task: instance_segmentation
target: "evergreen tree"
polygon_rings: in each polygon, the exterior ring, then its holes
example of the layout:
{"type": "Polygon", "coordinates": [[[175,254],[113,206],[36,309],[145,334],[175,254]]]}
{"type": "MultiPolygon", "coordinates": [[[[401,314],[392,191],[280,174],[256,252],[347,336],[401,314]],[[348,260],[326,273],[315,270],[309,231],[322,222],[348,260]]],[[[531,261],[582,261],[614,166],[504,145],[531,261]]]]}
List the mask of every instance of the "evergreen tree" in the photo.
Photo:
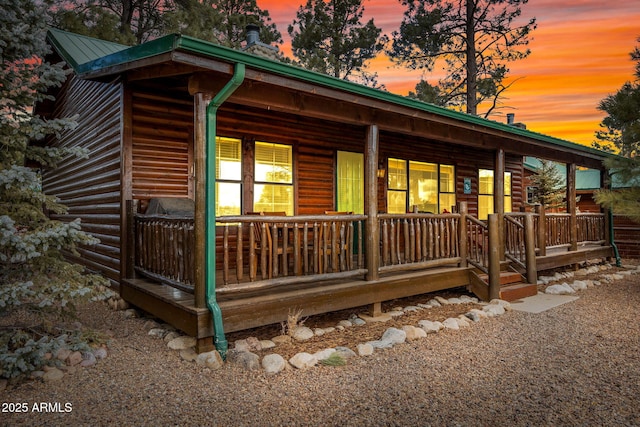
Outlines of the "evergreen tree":
{"type": "Polygon", "coordinates": [[[511,84],[504,83],[508,73],[506,63],[527,57],[530,52],[527,48],[530,33],[536,26],[535,17],[520,25],[522,7],[529,0],[399,0],[406,9],[400,30],[393,33],[393,43],[388,53],[393,60],[410,68],[432,71],[437,62],[443,61],[447,76],[439,82],[440,91],[446,95],[445,100],[448,106],[466,106],[467,113],[478,115],[478,105],[486,100],[491,104],[484,114],[485,118],[498,107],[499,99],[511,84]]]}
{"type": "Polygon", "coordinates": [[[282,37],[275,24],[271,20],[268,11],[260,9],[255,0],[176,0],[176,7],[174,11],[165,14],[165,32],[176,32],[235,48],[241,47],[246,37],[246,25],[255,24],[260,27],[260,40],[266,44],[282,44],[282,37]]]}
{"type": "Polygon", "coordinates": [[[564,179],[557,168],[554,162],[542,159],[539,159],[541,166],[531,177],[531,183],[536,189],[534,193],[533,202],[541,204],[546,209],[551,209],[559,207],[563,204],[563,200],[566,195],[566,187],[564,184],[564,179]]]}
{"type": "MultiPolygon", "coordinates": [[[[49,88],[62,85],[66,75],[60,65],[52,65],[44,61],[47,50],[45,39],[45,9],[37,2],[30,0],[0,0],[0,131],[0,316],[9,316],[19,307],[57,314],[70,314],[75,301],[95,295],[94,289],[107,283],[102,277],[85,274],[80,266],[64,261],[62,251],[75,251],[79,244],[94,244],[98,241],[80,230],[80,219],[67,223],[49,220],[42,208],[57,213],[65,213],[65,208],[53,197],[43,194],[38,170],[26,166],[37,163],[42,167],[54,167],[56,163],[71,156],[84,154],[78,150],[45,148],[32,142],[42,142],[47,135],[64,133],[76,126],[72,119],[47,120],[32,113],[35,103],[53,100],[46,93],[49,88]]],[[[28,329],[16,324],[0,329],[0,376],[7,378],[23,375],[45,363],[43,353],[63,344],[64,339],[51,340],[47,334],[51,332],[43,318],[41,325],[29,325],[28,329]]]]}
{"type": "Polygon", "coordinates": [[[175,8],[171,0],[70,0],[63,2],[55,0],[45,0],[49,6],[49,25],[64,30],[126,45],[140,44],[163,35],[164,27],[163,15],[175,8]]]}
{"type": "Polygon", "coordinates": [[[381,31],[371,18],[365,25],[361,22],[364,11],[361,0],[307,0],[306,4],[297,10],[296,18],[288,28],[288,32],[292,38],[292,51],[298,62],[305,68],[346,80],[357,80],[373,86],[377,86],[376,75],[366,72],[366,63],[373,58],[383,49],[385,39],[380,37],[381,31]]]}
{"type": "Polygon", "coordinates": [[[636,47],[631,53],[631,59],[635,61],[635,82],[626,82],[618,92],[605,98],[600,102],[598,109],[608,114],[600,125],[607,130],[596,132],[596,138],[601,142],[611,142],[619,151],[621,157],[608,159],[605,164],[616,175],[615,179],[623,189],[614,191],[602,190],[596,191],[595,200],[604,206],[613,209],[614,213],[626,216],[637,222],[640,222],[640,85],[640,48],[636,47]]]}

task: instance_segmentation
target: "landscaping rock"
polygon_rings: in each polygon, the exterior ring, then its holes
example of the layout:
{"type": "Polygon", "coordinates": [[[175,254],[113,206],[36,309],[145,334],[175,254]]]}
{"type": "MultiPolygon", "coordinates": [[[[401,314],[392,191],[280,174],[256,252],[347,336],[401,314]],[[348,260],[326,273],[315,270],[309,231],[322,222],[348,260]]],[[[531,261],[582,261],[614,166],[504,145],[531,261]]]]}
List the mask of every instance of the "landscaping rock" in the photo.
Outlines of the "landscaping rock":
{"type": "Polygon", "coordinates": [[[450,305],[450,301],[440,296],[436,296],[434,299],[441,305],[450,305]]]}
{"type": "Polygon", "coordinates": [[[347,347],[342,346],[338,346],[337,348],[336,346],[336,353],[345,360],[354,357],[356,357],[356,353],[352,350],[347,347]]]}
{"type": "Polygon", "coordinates": [[[42,377],[45,382],[49,382],[61,380],[64,376],[64,372],[58,369],[54,368],[47,371],[46,371],[42,377]]]}
{"type": "Polygon", "coordinates": [[[60,348],[55,354],[56,359],[61,360],[59,361],[64,361],[69,357],[72,352],[70,349],[64,348],[60,348]]]}
{"type": "Polygon", "coordinates": [[[180,336],[175,338],[168,342],[167,346],[171,349],[176,350],[183,350],[189,348],[195,347],[196,343],[196,339],[194,337],[186,336],[180,336]]]}
{"type": "Polygon", "coordinates": [[[575,290],[565,283],[561,284],[551,285],[545,289],[545,294],[560,295],[567,295],[574,294],[575,290]]]}
{"type": "Polygon", "coordinates": [[[449,318],[442,322],[445,328],[448,329],[455,330],[459,330],[460,328],[459,324],[456,318],[449,318]]]}
{"type": "Polygon", "coordinates": [[[270,349],[275,347],[277,345],[271,340],[261,340],[260,343],[261,349],[264,350],[270,349]]]}
{"type": "Polygon", "coordinates": [[[160,328],[153,328],[148,331],[148,335],[153,336],[160,338],[163,338],[168,332],[167,330],[160,328]]]}
{"type": "Polygon", "coordinates": [[[374,352],[374,348],[371,344],[367,343],[363,344],[358,344],[357,347],[358,355],[361,356],[369,356],[373,354],[374,352]]]}
{"type": "Polygon", "coordinates": [[[82,354],[82,359],[83,359],[80,363],[81,368],[82,367],[89,367],[94,366],[97,362],[95,355],[91,352],[85,352],[83,353],[82,354]]]}
{"type": "Polygon", "coordinates": [[[217,370],[223,367],[224,363],[218,351],[214,350],[209,352],[201,353],[197,355],[196,362],[197,366],[206,367],[213,370],[217,370]]]}
{"type": "Polygon", "coordinates": [[[338,326],[341,326],[346,328],[348,327],[352,327],[353,325],[353,323],[349,320],[343,320],[338,323],[338,326]]]}
{"type": "Polygon", "coordinates": [[[260,369],[260,359],[258,355],[254,353],[247,351],[238,351],[234,350],[233,352],[229,352],[227,356],[227,360],[231,363],[237,364],[247,370],[256,370],[260,369]]]}
{"type": "Polygon", "coordinates": [[[474,322],[479,322],[481,319],[480,315],[477,312],[471,311],[463,315],[465,316],[469,319],[474,322]]]}
{"type": "Polygon", "coordinates": [[[283,371],[286,368],[287,364],[286,360],[279,354],[269,354],[264,357],[261,362],[262,368],[264,369],[265,373],[269,375],[273,375],[283,371]]]}
{"type": "Polygon", "coordinates": [[[410,325],[406,325],[401,329],[405,332],[406,336],[406,341],[410,341],[409,342],[417,340],[426,337],[426,333],[423,329],[414,327],[410,325]]]}
{"type": "Polygon", "coordinates": [[[418,322],[420,328],[424,330],[427,334],[433,333],[437,333],[439,331],[444,328],[444,326],[441,322],[437,321],[422,320],[418,322]]]}
{"type": "Polygon", "coordinates": [[[304,326],[296,326],[291,332],[291,337],[295,340],[300,342],[310,340],[314,335],[313,331],[309,328],[304,326]]]}
{"type": "Polygon", "coordinates": [[[105,359],[106,358],[108,354],[107,349],[103,347],[98,347],[100,348],[95,349],[93,353],[97,360],[105,359]]]}
{"type": "Polygon", "coordinates": [[[337,351],[333,348],[329,348],[317,352],[312,355],[319,361],[324,360],[328,358],[334,353],[337,351]]]}
{"type": "Polygon", "coordinates": [[[179,333],[175,331],[170,331],[172,332],[168,332],[163,338],[163,340],[167,343],[171,342],[174,339],[181,336],[180,333],[179,333]]]}
{"type": "Polygon", "coordinates": [[[362,326],[366,324],[366,323],[367,322],[360,318],[351,319],[354,326],[362,326]]]}
{"type": "Polygon", "coordinates": [[[289,358],[289,363],[293,366],[298,369],[308,369],[313,367],[317,365],[318,361],[314,356],[306,352],[302,352],[295,355],[290,359],[289,358]]]}
{"type": "Polygon", "coordinates": [[[182,359],[189,362],[195,361],[198,357],[198,352],[197,354],[194,348],[185,348],[187,349],[180,350],[179,354],[182,359]]]}
{"type": "Polygon", "coordinates": [[[489,316],[487,317],[492,317],[499,316],[505,313],[505,309],[504,306],[496,304],[491,304],[483,307],[483,311],[489,316]]]}
{"type": "Polygon", "coordinates": [[[78,365],[82,362],[83,358],[82,355],[83,354],[78,351],[73,351],[66,360],[67,367],[68,366],[73,366],[78,365]]]}
{"type": "Polygon", "coordinates": [[[280,335],[272,338],[271,337],[271,341],[275,343],[276,345],[285,344],[291,342],[291,337],[287,335],[280,335]]]}

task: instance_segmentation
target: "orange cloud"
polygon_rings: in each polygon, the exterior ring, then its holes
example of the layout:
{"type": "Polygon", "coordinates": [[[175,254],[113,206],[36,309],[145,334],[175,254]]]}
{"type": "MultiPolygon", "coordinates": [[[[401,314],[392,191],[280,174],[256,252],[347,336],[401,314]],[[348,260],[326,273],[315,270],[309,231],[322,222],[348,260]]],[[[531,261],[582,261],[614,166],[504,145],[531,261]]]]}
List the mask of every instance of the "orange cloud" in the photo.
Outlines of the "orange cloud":
{"type": "MultiPolygon", "coordinates": [[[[624,82],[633,79],[633,66],[629,54],[640,36],[640,9],[636,0],[619,0],[611,3],[598,0],[533,0],[522,8],[523,17],[527,19],[533,16],[537,18],[538,28],[532,33],[531,54],[527,59],[510,64],[510,81],[514,84],[505,94],[502,112],[516,112],[516,121],[525,122],[530,130],[588,145],[593,141],[595,132],[604,115],[597,108],[598,103],[609,94],[616,92],[624,82]]],[[[378,73],[378,80],[391,92],[405,94],[414,89],[422,74],[393,65],[384,54],[369,63],[371,70],[378,73]]],[[[398,29],[403,15],[403,8],[398,0],[364,0],[365,13],[363,20],[373,19],[386,35],[398,29]]],[[[267,9],[285,39],[284,53],[290,55],[290,42],[286,28],[293,20],[300,5],[274,0],[259,0],[260,7],[267,9]]],[[[437,82],[438,76],[424,75],[430,82],[437,82]]]]}

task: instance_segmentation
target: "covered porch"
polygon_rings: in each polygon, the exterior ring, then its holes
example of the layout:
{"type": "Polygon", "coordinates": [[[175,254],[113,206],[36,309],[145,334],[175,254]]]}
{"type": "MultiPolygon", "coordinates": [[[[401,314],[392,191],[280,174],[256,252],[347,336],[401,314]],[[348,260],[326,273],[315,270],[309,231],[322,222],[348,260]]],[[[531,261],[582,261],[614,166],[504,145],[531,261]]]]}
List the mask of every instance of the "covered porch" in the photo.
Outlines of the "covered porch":
{"type": "MultiPolygon", "coordinates": [[[[613,254],[608,242],[607,219],[604,214],[546,214],[542,211],[523,213],[492,214],[487,221],[480,221],[468,213],[465,203],[459,203],[458,212],[447,214],[375,214],[373,223],[367,215],[340,214],[285,216],[264,216],[246,215],[217,218],[216,231],[216,297],[221,310],[225,333],[284,321],[291,310],[302,310],[305,316],[369,305],[372,316],[378,314],[383,301],[465,286],[484,300],[501,297],[509,299],[508,291],[501,279],[501,273],[518,272],[521,285],[536,293],[537,272],[557,267],[578,264],[587,260],[609,258],[613,254]],[[575,220],[575,234],[569,230],[575,220]]],[[[135,237],[132,252],[133,275],[122,282],[121,291],[123,298],[199,339],[199,349],[210,348],[213,334],[212,319],[195,276],[195,243],[193,218],[137,214],[131,213],[135,237]]]]}

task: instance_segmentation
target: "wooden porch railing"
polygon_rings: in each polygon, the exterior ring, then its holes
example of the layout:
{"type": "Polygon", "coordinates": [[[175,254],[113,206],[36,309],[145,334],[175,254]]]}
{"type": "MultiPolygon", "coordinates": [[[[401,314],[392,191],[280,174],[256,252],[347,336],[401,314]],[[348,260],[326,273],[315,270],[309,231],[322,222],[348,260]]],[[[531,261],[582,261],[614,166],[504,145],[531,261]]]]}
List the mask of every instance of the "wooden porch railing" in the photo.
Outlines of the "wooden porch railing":
{"type": "MultiPolygon", "coordinates": [[[[603,213],[579,213],[576,215],[577,225],[577,244],[584,243],[602,244],[606,242],[605,217],[603,213]]],[[[545,246],[549,248],[567,246],[571,246],[570,214],[562,213],[545,213],[545,246]]]]}
{"type": "Polygon", "coordinates": [[[483,222],[472,216],[466,216],[467,236],[467,262],[485,273],[488,273],[489,263],[489,254],[488,250],[489,232],[487,223],[483,222]]]}
{"type": "Polygon", "coordinates": [[[410,213],[406,214],[378,214],[381,233],[381,253],[380,272],[398,271],[424,268],[460,262],[459,233],[460,214],[445,214],[439,215],[427,214],[410,213]]]}
{"type": "Polygon", "coordinates": [[[217,218],[218,235],[222,235],[222,245],[217,252],[222,258],[222,264],[217,266],[222,270],[222,285],[245,282],[269,281],[273,284],[291,282],[304,282],[347,277],[364,274],[363,239],[363,222],[367,217],[363,215],[317,215],[315,216],[230,216],[217,218]]]}
{"type": "Polygon", "coordinates": [[[194,251],[195,239],[193,218],[161,215],[145,215],[135,214],[135,270],[145,275],[177,288],[191,292],[195,284],[195,255],[194,251]]]}
{"type": "Polygon", "coordinates": [[[504,215],[505,225],[505,257],[515,263],[524,270],[526,266],[525,229],[525,213],[509,213],[504,215]]]}
{"type": "MultiPolygon", "coordinates": [[[[218,218],[216,234],[216,271],[220,290],[241,283],[254,283],[256,287],[363,276],[367,273],[364,249],[364,225],[367,215],[313,215],[288,217],[276,216],[235,216],[218,218]]],[[[490,265],[489,225],[463,212],[451,214],[379,214],[380,238],[380,272],[406,271],[452,264],[465,265],[469,264],[488,274],[490,265]]],[[[133,218],[135,239],[134,256],[135,270],[139,273],[191,293],[195,284],[195,239],[193,218],[161,215],[147,215],[135,214],[133,218]]],[[[511,213],[504,216],[504,255],[529,274],[535,274],[535,254],[537,250],[543,255],[547,246],[571,246],[567,214],[527,214],[511,213]],[[535,242],[544,236],[545,244],[537,249],[535,242]]],[[[606,244],[606,235],[604,214],[577,214],[577,234],[579,243],[606,244]]]]}

